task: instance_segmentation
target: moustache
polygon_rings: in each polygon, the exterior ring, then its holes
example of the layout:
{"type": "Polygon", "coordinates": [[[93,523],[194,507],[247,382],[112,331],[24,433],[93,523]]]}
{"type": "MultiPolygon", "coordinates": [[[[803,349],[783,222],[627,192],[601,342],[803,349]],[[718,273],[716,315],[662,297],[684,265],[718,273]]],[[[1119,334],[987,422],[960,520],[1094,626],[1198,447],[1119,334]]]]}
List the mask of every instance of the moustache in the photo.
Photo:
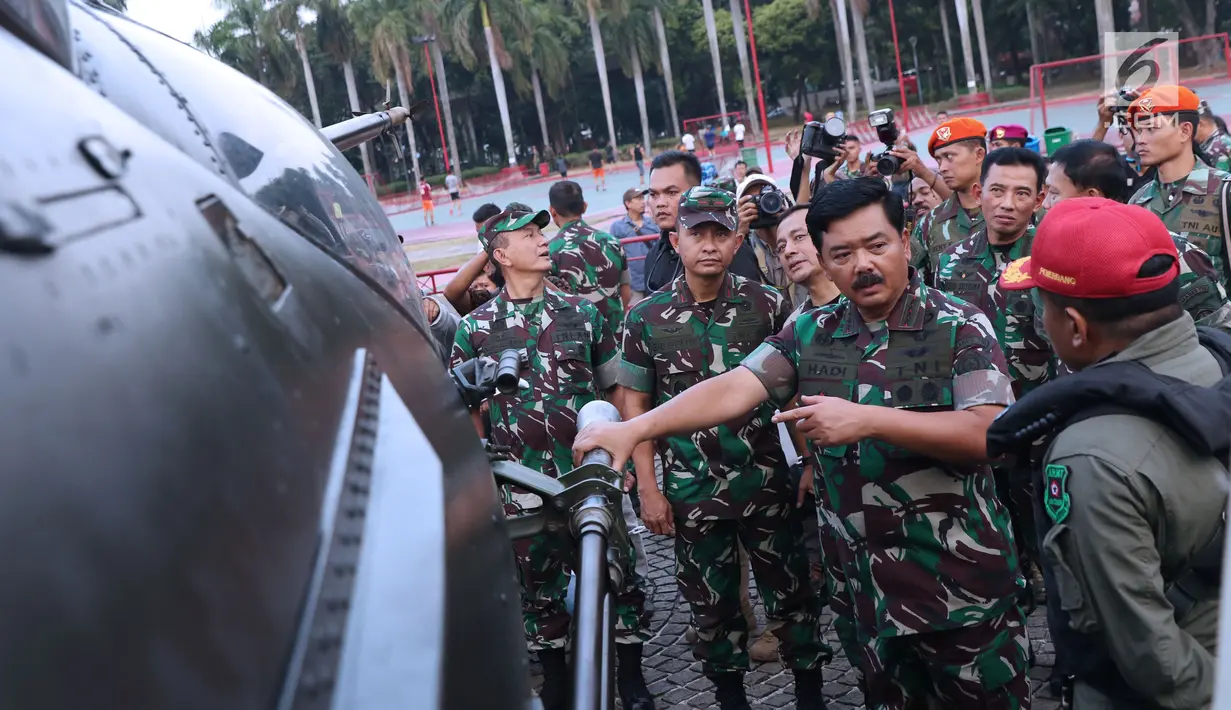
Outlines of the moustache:
{"type": "Polygon", "coordinates": [[[866,272],[858,275],[852,284],[852,288],[857,289],[861,289],[883,283],[885,279],[880,274],[873,272],[866,272]]]}

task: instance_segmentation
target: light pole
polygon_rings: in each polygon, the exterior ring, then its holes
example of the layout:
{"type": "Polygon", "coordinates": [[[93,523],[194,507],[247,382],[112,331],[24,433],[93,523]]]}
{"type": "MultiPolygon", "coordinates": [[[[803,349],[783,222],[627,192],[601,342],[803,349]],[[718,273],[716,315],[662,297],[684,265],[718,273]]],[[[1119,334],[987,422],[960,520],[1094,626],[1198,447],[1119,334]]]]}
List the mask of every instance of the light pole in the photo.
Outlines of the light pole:
{"type": "Polygon", "coordinates": [[[899,84],[900,95],[903,117],[903,130],[909,130],[909,120],[907,108],[906,96],[901,65],[901,60],[894,11],[893,0],[888,0],[891,26],[899,84]]]}
{"type": "Polygon", "coordinates": [[[434,76],[433,63],[430,54],[429,44],[437,39],[433,35],[412,37],[413,42],[423,45],[425,53],[425,64],[428,69],[433,101],[439,129],[444,160],[447,174],[451,174],[451,168],[443,121],[441,115],[434,76]]]}
{"type": "Polygon", "coordinates": [[[755,34],[752,13],[749,0],[744,0],[745,14],[748,26],[750,45],[753,63],[753,67],[757,89],[759,107],[761,119],[761,124],[767,155],[767,168],[769,173],[773,173],[772,150],[772,144],[770,138],[765,107],[755,41],[755,34]]]}
{"type": "Polygon", "coordinates": [[[908,41],[911,46],[912,52],[914,69],[915,73],[917,90],[920,104],[926,104],[923,94],[923,89],[922,78],[919,71],[917,52],[917,36],[911,36],[908,41]]]}

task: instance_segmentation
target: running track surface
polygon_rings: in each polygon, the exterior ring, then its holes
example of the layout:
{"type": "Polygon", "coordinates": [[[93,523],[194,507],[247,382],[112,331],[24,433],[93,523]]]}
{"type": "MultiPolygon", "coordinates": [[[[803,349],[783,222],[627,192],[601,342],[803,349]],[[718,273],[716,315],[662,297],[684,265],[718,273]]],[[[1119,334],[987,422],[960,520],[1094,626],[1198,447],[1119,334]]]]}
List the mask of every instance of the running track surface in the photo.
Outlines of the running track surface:
{"type": "MultiPolygon", "coordinates": [[[[516,200],[544,210],[547,206],[547,192],[553,181],[547,180],[463,200],[462,214],[449,217],[449,199],[437,199],[435,227],[425,228],[420,210],[390,216],[391,222],[408,246],[441,240],[454,240],[474,233],[470,215],[481,203],[492,202],[502,205],[516,200]]],[[[583,187],[588,205],[587,216],[597,224],[605,224],[623,212],[622,195],[626,189],[638,186],[638,173],[630,163],[607,167],[607,190],[596,191],[589,169],[571,169],[567,179],[576,181],[583,187]]],[[[1078,136],[1088,136],[1097,121],[1093,96],[1085,96],[1048,102],[1048,126],[1066,126],[1078,136]]],[[[1030,128],[1032,112],[1034,116],[1034,135],[1041,135],[1044,129],[1037,104],[1021,103],[963,113],[981,120],[988,128],[1004,124],[1017,124],[1030,128]]],[[[1222,80],[1197,86],[1199,95],[1210,103],[1215,112],[1221,115],[1231,114],[1231,80],[1222,80]]],[[[789,177],[791,164],[780,141],[773,148],[774,176],[784,188],[789,177]]],[[[909,131],[911,141],[924,153],[934,124],[909,131]]],[[[442,253],[432,249],[434,257],[474,253],[475,244],[450,246],[442,253]]],[[[732,154],[714,160],[721,173],[736,159],[732,154]]],[[[765,152],[762,144],[757,159],[765,170],[765,152]]],[[[881,149],[879,144],[864,144],[864,151],[881,149]]],[[[1107,138],[1115,141],[1114,130],[1107,138]]]]}

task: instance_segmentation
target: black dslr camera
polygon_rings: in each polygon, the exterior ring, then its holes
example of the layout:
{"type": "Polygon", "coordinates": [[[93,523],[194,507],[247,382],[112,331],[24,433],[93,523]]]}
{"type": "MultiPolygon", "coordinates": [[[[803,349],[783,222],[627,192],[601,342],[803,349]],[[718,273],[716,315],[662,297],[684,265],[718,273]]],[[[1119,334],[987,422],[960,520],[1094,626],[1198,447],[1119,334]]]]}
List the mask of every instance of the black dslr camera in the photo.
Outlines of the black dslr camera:
{"type": "Polygon", "coordinates": [[[750,224],[750,228],[757,229],[775,226],[779,223],[789,208],[789,203],[785,194],[773,184],[762,183],[757,185],[754,192],[750,193],[752,203],[756,205],[758,211],[756,219],[750,224]]]}
{"type": "Polygon", "coordinates": [[[838,148],[845,138],[845,124],[843,120],[835,116],[830,118],[823,123],[814,121],[806,123],[802,132],[800,150],[802,154],[818,159],[823,169],[827,169],[840,156],[838,148]]]}
{"type": "Polygon", "coordinates": [[[901,160],[888,152],[898,139],[900,134],[895,122],[892,109],[880,109],[869,114],[869,125],[876,130],[878,138],[886,147],[877,157],[876,167],[879,174],[886,177],[894,175],[901,169],[901,160]]]}

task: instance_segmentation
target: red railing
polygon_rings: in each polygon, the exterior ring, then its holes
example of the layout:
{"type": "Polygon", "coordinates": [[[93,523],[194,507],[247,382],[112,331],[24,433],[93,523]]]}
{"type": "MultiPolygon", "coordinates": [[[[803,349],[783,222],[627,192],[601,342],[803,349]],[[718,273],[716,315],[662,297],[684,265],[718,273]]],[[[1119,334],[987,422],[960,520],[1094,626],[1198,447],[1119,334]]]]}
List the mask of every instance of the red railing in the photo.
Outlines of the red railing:
{"type": "MultiPolygon", "coordinates": [[[[1030,67],[1030,133],[1034,134],[1034,106],[1037,95],[1044,131],[1048,128],[1046,87],[1047,83],[1046,70],[1087,62],[1101,61],[1108,56],[1128,55],[1138,50],[1123,50],[1115,53],[1099,54],[1035,64],[1030,67]]],[[[1228,40],[1228,33],[1224,32],[1180,39],[1172,49],[1178,53],[1178,46],[1201,41],[1218,40],[1223,46],[1223,57],[1226,64],[1226,78],[1231,78],[1231,44],[1228,40]]],[[[1209,76],[1196,78],[1179,82],[1187,85],[1196,84],[1224,77],[1209,76]]],[[[1151,55],[1157,62],[1161,47],[1154,47],[1151,51],[1151,55]]],[[[1172,57],[1178,75],[1180,69],[1178,56],[1172,57]]],[[[1072,96],[1064,99],[1080,98],[1080,96],[1072,96]]],[[[1081,96],[1090,96],[1088,91],[1081,96]]],[[[1162,45],[1162,49],[1168,49],[1167,45],[1162,45]]]]}
{"type": "MultiPolygon", "coordinates": [[[[439,282],[437,277],[455,274],[461,267],[451,267],[440,269],[430,270],[417,273],[416,277],[420,288],[425,294],[437,294],[441,292],[443,284],[439,282]]],[[[635,243],[651,242],[659,239],[659,235],[645,235],[620,239],[621,243],[625,245],[635,243]]],[[[628,257],[628,261],[643,260],[644,256],[628,257]]],[[[443,282],[447,283],[448,279],[443,282]]]]}

